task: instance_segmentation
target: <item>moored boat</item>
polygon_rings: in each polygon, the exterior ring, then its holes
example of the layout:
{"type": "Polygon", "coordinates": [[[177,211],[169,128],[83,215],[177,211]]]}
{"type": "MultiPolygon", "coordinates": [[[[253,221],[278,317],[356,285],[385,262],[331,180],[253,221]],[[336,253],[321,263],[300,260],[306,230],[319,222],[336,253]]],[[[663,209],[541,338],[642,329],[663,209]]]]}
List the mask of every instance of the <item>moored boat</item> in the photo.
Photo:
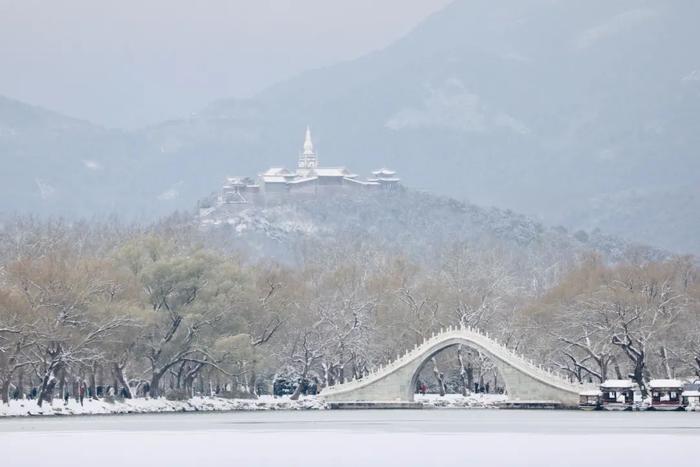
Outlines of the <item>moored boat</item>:
{"type": "Polygon", "coordinates": [[[684,382],[674,379],[656,379],[650,381],[648,385],[651,393],[651,403],[650,410],[660,410],[667,411],[680,410],[684,409],[682,396],[684,388],[684,382]]]}
{"type": "Polygon", "coordinates": [[[683,391],[682,396],[682,404],[686,411],[700,411],[700,380],[693,383],[686,384],[683,391]]]}
{"type": "Polygon", "coordinates": [[[601,405],[603,409],[613,411],[633,410],[634,405],[634,393],[637,388],[637,384],[629,380],[607,380],[600,385],[601,399],[601,405]]]}
{"type": "Polygon", "coordinates": [[[601,392],[597,390],[587,390],[579,393],[579,407],[583,410],[601,410],[601,392]]]}
{"type": "Polygon", "coordinates": [[[682,396],[683,400],[683,406],[685,410],[690,411],[700,411],[700,391],[694,390],[689,391],[684,391],[682,396]]]}

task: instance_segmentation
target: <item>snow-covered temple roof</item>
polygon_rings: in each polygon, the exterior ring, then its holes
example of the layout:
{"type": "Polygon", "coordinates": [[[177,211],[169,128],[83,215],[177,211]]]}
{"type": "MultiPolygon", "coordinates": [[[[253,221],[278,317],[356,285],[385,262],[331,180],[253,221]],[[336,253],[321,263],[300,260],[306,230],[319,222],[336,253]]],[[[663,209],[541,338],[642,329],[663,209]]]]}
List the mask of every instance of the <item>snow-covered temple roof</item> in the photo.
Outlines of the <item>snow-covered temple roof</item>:
{"type": "Polygon", "coordinates": [[[369,186],[378,186],[379,184],[378,182],[369,180],[363,181],[364,180],[359,180],[355,178],[351,178],[345,177],[344,179],[345,181],[360,185],[369,186]]]}
{"type": "Polygon", "coordinates": [[[313,177],[308,177],[298,178],[291,180],[287,181],[287,183],[291,185],[300,184],[306,183],[314,181],[318,179],[318,177],[315,177],[311,176],[313,177]]]}
{"type": "Polygon", "coordinates": [[[382,175],[391,176],[396,175],[396,172],[386,168],[382,168],[372,172],[373,175],[377,176],[382,175]]]}
{"type": "Polygon", "coordinates": [[[272,167],[274,168],[269,168],[267,171],[260,175],[265,176],[287,176],[292,175],[294,174],[287,169],[282,167],[272,167]]]}
{"type": "Polygon", "coordinates": [[[232,177],[230,176],[226,178],[225,186],[233,187],[234,186],[240,186],[255,187],[259,186],[254,180],[249,177],[232,177]]]}
{"type": "Polygon", "coordinates": [[[368,181],[379,182],[399,182],[401,178],[391,177],[377,177],[375,178],[369,178],[368,181]]]}
{"type": "Polygon", "coordinates": [[[263,174],[262,179],[264,183],[286,183],[288,182],[288,178],[283,176],[264,176],[263,174]]]}
{"type": "Polygon", "coordinates": [[[319,167],[312,170],[313,173],[320,177],[343,177],[352,178],[357,177],[357,174],[352,174],[347,168],[343,167],[319,167]]]}

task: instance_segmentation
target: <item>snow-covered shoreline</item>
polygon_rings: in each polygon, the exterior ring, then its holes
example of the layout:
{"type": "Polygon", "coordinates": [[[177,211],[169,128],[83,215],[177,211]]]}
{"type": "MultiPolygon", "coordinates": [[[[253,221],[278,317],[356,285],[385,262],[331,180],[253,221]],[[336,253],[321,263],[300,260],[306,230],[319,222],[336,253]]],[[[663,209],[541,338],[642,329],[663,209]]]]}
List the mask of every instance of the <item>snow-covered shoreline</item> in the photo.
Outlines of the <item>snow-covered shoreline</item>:
{"type": "Polygon", "coordinates": [[[9,405],[0,404],[0,417],[45,416],[104,415],[129,414],[191,412],[257,411],[266,410],[321,410],[326,408],[325,403],[319,399],[309,397],[294,401],[286,397],[277,398],[269,396],[262,396],[257,399],[227,399],[216,397],[196,397],[183,401],[172,401],[164,398],[152,399],[139,398],[135,399],[127,399],[110,402],[103,400],[85,400],[82,406],[72,398],[66,403],[60,399],[54,399],[53,404],[45,403],[40,409],[35,400],[12,400],[9,405]]]}
{"type": "MultiPolygon", "coordinates": [[[[85,400],[82,406],[72,398],[66,403],[60,399],[54,399],[53,404],[45,403],[40,409],[35,400],[11,400],[9,405],[0,403],[0,417],[49,416],[106,415],[160,413],[191,412],[261,411],[278,410],[324,410],[328,407],[323,400],[315,397],[305,397],[295,402],[286,397],[261,396],[257,399],[227,399],[216,397],[196,397],[183,401],[171,401],[164,398],[154,399],[143,398],[119,400],[112,402],[104,400],[85,400]]],[[[466,396],[450,394],[443,397],[429,394],[424,396],[416,395],[416,401],[423,403],[426,408],[494,408],[498,402],[504,401],[506,396],[477,394],[466,396]]]]}
{"type": "Polygon", "coordinates": [[[423,403],[425,408],[497,408],[498,403],[508,401],[507,396],[498,394],[471,394],[464,396],[457,394],[446,394],[444,397],[437,394],[427,394],[425,395],[415,395],[415,401],[423,403]]]}

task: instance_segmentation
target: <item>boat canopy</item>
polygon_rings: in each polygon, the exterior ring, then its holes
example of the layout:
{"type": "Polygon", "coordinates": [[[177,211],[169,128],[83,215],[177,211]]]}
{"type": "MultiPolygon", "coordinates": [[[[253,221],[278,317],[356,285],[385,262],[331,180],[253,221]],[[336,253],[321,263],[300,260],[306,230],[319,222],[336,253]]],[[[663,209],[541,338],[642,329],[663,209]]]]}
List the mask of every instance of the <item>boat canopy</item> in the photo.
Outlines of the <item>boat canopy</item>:
{"type": "Polygon", "coordinates": [[[601,388],[606,389],[634,389],[637,385],[633,381],[629,380],[607,380],[601,384],[601,388]]]}
{"type": "Polygon", "coordinates": [[[682,381],[675,379],[654,379],[649,382],[649,387],[653,389],[666,388],[681,389],[684,387],[684,383],[682,381]]]}

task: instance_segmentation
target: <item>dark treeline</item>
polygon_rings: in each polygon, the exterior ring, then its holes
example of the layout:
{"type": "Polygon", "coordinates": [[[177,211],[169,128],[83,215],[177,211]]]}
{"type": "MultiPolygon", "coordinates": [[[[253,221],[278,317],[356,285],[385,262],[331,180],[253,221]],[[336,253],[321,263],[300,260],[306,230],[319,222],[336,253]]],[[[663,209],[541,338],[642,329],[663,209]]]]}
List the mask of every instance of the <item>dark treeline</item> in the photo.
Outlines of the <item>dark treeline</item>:
{"type": "MultiPolygon", "coordinates": [[[[655,261],[631,259],[613,264],[593,254],[574,258],[528,261],[529,253],[457,241],[443,246],[428,264],[348,238],[299,247],[295,263],[253,259],[239,249],[223,248],[221,240],[211,243],[197,226],[176,217],[149,228],[123,225],[117,222],[72,224],[19,218],[6,222],[0,230],[0,385],[3,401],[35,392],[39,403],[71,394],[84,384],[92,395],[107,387],[123,397],[158,396],[186,397],[217,391],[234,396],[255,396],[287,381],[295,398],[311,386],[321,387],[361,376],[445,326],[461,323],[483,329],[536,360],[579,381],[601,381],[610,377],[635,379],[643,389],[650,377],[700,377],[700,287],[695,263],[687,257],[655,261]]],[[[496,390],[499,378],[488,359],[468,349],[456,348],[432,360],[421,376],[434,389],[466,392],[488,380],[496,390]]]]}

